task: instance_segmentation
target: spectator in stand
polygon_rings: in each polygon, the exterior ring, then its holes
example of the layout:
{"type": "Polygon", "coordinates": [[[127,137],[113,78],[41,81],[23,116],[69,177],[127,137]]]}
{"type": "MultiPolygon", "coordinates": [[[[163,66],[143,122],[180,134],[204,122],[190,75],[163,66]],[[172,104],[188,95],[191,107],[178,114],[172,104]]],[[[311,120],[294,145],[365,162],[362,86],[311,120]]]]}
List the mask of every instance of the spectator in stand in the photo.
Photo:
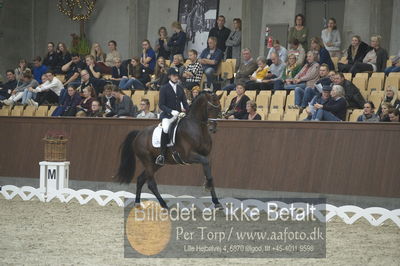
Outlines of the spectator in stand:
{"type": "Polygon", "coordinates": [[[223,15],[219,15],[217,19],[216,26],[210,30],[208,37],[209,40],[211,36],[216,38],[216,43],[217,47],[222,53],[222,58],[224,57],[223,54],[224,55],[226,48],[226,42],[229,36],[230,36],[231,30],[225,27],[225,18],[223,15]]]}
{"type": "Polygon", "coordinates": [[[327,28],[321,31],[321,38],[325,47],[328,51],[331,57],[338,57],[340,60],[341,54],[341,40],[340,33],[337,28],[336,19],[334,18],[330,18],[328,19],[327,28]]]}
{"type": "Polygon", "coordinates": [[[230,119],[240,119],[245,115],[247,114],[246,105],[249,100],[250,100],[248,96],[246,95],[245,94],[245,89],[244,84],[237,84],[236,86],[236,90],[237,96],[232,99],[228,109],[224,115],[225,118],[230,119]]]}
{"type": "Polygon", "coordinates": [[[98,79],[91,77],[90,76],[88,70],[85,69],[81,71],[81,83],[77,89],[78,92],[82,94],[85,87],[90,86],[94,89],[96,94],[100,97],[102,96],[101,94],[103,91],[104,86],[106,85],[106,81],[104,80],[98,79]]]}
{"type": "Polygon", "coordinates": [[[15,70],[14,72],[16,77],[17,82],[19,82],[23,80],[23,75],[26,70],[30,68],[27,68],[27,61],[25,59],[21,59],[18,66],[15,70]]]}
{"type": "Polygon", "coordinates": [[[317,37],[315,37],[311,39],[311,50],[317,52],[318,52],[319,56],[319,61],[318,61],[320,65],[325,64],[327,64],[330,70],[335,70],[335,68],[330,55],[328,51],[324,46],[323,42],[322,42],[321,38],[317,37]]]}
{"type": "Polygon", "coordinates": [[[171,67],[177,68],[179,72],[179,76],[180,80],[182,80],[184,69],[185,71],[184,60],[184,59],[182,55],[181,54],[177,54],[173,56],[173,60],[171,64],[171,67]]]}
{"type": "Polygon", "coordinates": [[[148,99],[142,99],[140,105],[140,112],[137,116],[136,118],[145,119],[155,119],[157,118],[155,114],[149,111],[150,105],[150,103],[148,99]]]}
{"type": "Polygon", "coordinates": [[[199,86],[194,86],[196,87],[193,87],[189,96],[187,99],[188,105],[190,106],[198,95],[199,95],[201,91],[199,86]]]}
{"type": "Polygon", "coordinates": [[[247,120],[261,120],[261,116],[256,112],[257,110],[257,105],[255,101],[251,100],[249,100],[246,104],[246,109],[247,113],[240,119],[247,120]]]}
{"type": "Polygon", "coordinates": [[[89,75],[93,78],[101,79],[101,73],[100,68],[96,66],[96,62],[94,57],[91,55],[87,55],[85,58],[86,65],[86,69],[88,70],[89,75]]]}
{"type": "Polygon", "coordinates": [[[92,110],[92,103],[95,99],[95,92],[92,86],[88,86],[83,89],[83,98],[77,107],[76,106],[77,110],[76,117],[83,117],[88,116],[88,115],[92,110]]]}
{"type": "Polygon", "coordinates": [[[305,110],[308,115],[306,119],[303,120],[306,121],[315,120],[316,118],[316,111],[315,104],[325,105],[331,98],[331,93],[332,87],[330,86],[323,86],[322,91],[323,92],[319,94],[312,99],[308,106],[305,110]]]}
{"type": "Polygon", "coordinates": [[[36,56],[33,61],[34,65],[33,70],[33,75],[36,81],[40,84],[42,83],[42,79],[41,78],[47,71],[48,70],[46,66],[42,65],[42,60],[40,56],[36,56]]]}
{"type": "MultiPolygon", "coordinates": [[[[391,104],[393,108],[398,109],[400,110],[400,101],[398,98],[398,92],[397,88],[393,87],[394,86],[389,86],[385,91],[385,95],[382,101],[382,103],[384,103],[386,102],[391,104]]],[[[377,112],[378,115],[380,115],[382,111],[380,106],[377,112]]]]}
{"type": "Polygon", "coordinates": [[[276,79],[274,82],[274,90],[279,90],[283,88],[285,83],[287,79],[291,80],[292,79],[299,73],[302,68],[302,66],[297,64],[297,60],[295,54],[289,54],[288,58],[288,62],[283,70],[282,76],[280,79],[276,79]]]}
{"type": "Polygon", "coordinates": [[[7,100],[3,100],[2,103],[4,105],[15,105],[16,103],[22,99],[25,90],[29,88],[35,88],[39,85],[37,81],[33,78],[31,71],[28,69],[24,71],[22,80],[21,84],[14,89],[11,93],[11,95],[7,100]]]}
{"type": "Polygon", "coordinates": [[[270,55],[271,56],[272,64],[271,64],[267,73],[263,79],[262,78],[261,83],[257,82],[258,80],[254,82],[253,81],[249,81],[246,85],[246,90],[272,90],[274,89],[274,85],[277,80],[281,80],[286,65],[281,61],[279,55],[275,52],[270,55]]]}
{"type": "Polygon", "coordinates": [[[107,53],[105,61],[105,65],[109,67],[113,67],[114,66],[115,58],[118,58],[122,60],[121,58],[122,58],[120,54],[117,50],[117,45],[116,41],[112,40],[108,42],[108,45],[109,53],[107,53]]]}
{"type": "Polygon", "coordinates": [[[89,111],[88,116],[89,117],[103,117],[103,114],[100,108],[100,102],[96,100],[95,99],[92,103],[91,107],[91,111],[89,111]]]}
{"type": "Polygon", "coordinates": [[[358,62],[362,62],[367,53],[372,49],[369,45],[362,41],[361,40],[360,36],[355,35],[352,38],[351,44],[347,50],[347,60],[343,63],[344,62],[339,62],[338,64],[338,68],[339,72],[346,73],[350,72],[350,70],[354,64],[358,62]]]}
{"type": "Polygon", "coordinates": [[[331,98],[323,105],[318,103],[314,105],[316,112],[315,117],[316,115],[315,121],[345,121],[346,119],[347,105],[346,101],[344,97],[344,90],[342,86],[338,85],[333,85],[331,93],[331,98]]]}
{"type": "Polygon", "coordinates": [[[232,58],[237,60],[236,65],[238,66],[240,62],[241,56],[241,26],[242,22],[240,18],[236,18],[234,19],[233,20],[233,31],[231,31],[225,43],[226,47],[227,47],[225,55],[225,58],[228,59],[232,58]]]}
{"type": "MultiPolygon", "coordinates": [[[[297,39],[294,39],[289,42],[289,46],[288,57],[293,54],[296,58],[296,64],[301,67],[304,65],[305,59],[306,54],[304,49],[297,39]]],[[[301,69],[300,67],[299,71],[301,69]]]]}
{"type": "Polygon", "coordinates": [[[14,71],[10,69],[11,70],[7,70],[6,73],[7,82],[1,85],[0,86],[0,100],[4,100],[9,98],[11,96],[11,92],[17,87],[17,82],[14,71]]]}
{"type": "Polygon", "coordinates": [[[136,113],[136,109],[133,104],[131,98],[124,94],[123,93],[120,88],[118,88],[115,86],[113,86],[113,90],[112,94],[116,99],[115,109],[111,112],[111,116],[123,118],[126,117],[135,117],[136,113]]]}
{"type": "Polygon", "coordinates": [[[336,73],[333,77],[333,83],[336,85],[340,85],[344,88],[345,92],[345,97],[347,101],[348,105],[349,108],[356,109],[362,109],[364,105],[365,101],[365,100],[357,87],[350,81],[345,79],[343,73],[337,72],[336,73]]]}
{"type": "Polygon", "coordinates": [[[102,51],[101,46],[97,43],[93,43],[92,47],[91,48],[90,55],[92,55],[94,59],[95,62],[102,62],[104,63],[106,59],[106,54],[102,51]]]}
{"type": "Polygon", "coordinates": [[[201,54],[199,62],[202,64],[204,72],[207,78],[207,88],[211,88],[211,84],[213,87],[214,91],[218,89],[216,84],[215,82],[217,70],[218,66],[221,61],[223,57],[223,52],[219,49],[217,47],[217,38],[215,37],[209,37],[208,40],[208,48],[204,49],[201,54]]]}
{"type": "Polygon", "coordinates": [[[263,56],[259,56],[256,61],[258,66],[258,67],[250,77],[250,79],[246,84],[246,90],[259,90],[261,89],[262,81],[266,78],[269,73],[270,75],[270,69],[268,65],[267,66],[267,61],[265,57],[263,56]]]}
{"type": "Polygon", "coordinates": [[[388,114],[390,122],[400,122],[400,111],[397,109],[392,109],[390,110],[389,110],[388,114]]]}
{"type": "Polygon", "coordinates": [[[294,41],[292,40],[297,39],[300,43],[305,51],[308,49],[308,29],[305,25],[305,19],[304,15],[300,14],[299,14],[295,16],[295,21],[294,25],[296,26],[290,28],[288,38],[289,41],[294,41]]]}
{"type": "Polygon", "coordinates": [[[128,64],[128,77],[130,78],[122,78],[119,84],[119,88],[123,90],[131,89],[133,85],[133,89],[138,90],[138,89],[143,90],[145,89],[145,85],[149,80],[149,78],[144,68],[140,63],[140,59],[137,57],[135,57],[131,59],[131,64],[128,64]]]}
{"type": "Polygon", "coordinates": [[[114,96],[112,95],[112,91],[115,86],[116,85],[114,85],[109,84],[104,87],[104,92],[102,97],[101,98],[101,103],[103,112],[104,110],[104,115],[105,117],[109,117],[112,116],[112,110],[115,110],[115,104],[116,100],[114,96]]]}
{"type": "Polygon", "coordinates": [[[55,46],[53,42],[49,42],[47,45],[47,53],[45,58],[43,62],[43,64],[51,70],[56,69],[58,62],[57,63],[58,59],[57,54],[55,48],[55,46]]]}
{"type": "Polygon", "coordinates": [[[82,99],[80,95],[74,87],[70,85],[67,89],[68,94],[67,95],[63,105],[62,106],[63,108],[61,116],[64,116],[75,117],[77,112],[77,107],[80,103],[82,99]]]}
{"type": "Polygon", "coordinates": [[[177,54],[183,54],[185,49],[186,39],[186,34],[183,30],[181,24],[176,21],[171,24],[174,33],[171,37],[168,42],[168,46],[170,51],[170,58],[171,62],[173,60],[173,56],[177,54]]]}
{"type": "Polygon", "coordinates": [[[154,90],[159,90],[161,86],[166,84],[167,82],[168,84],[168,68],[165,61],[167,61],[162,56],[157,59],[157,62],[155,68],[154,75],[152,75],[152,79],[146,85],[147,88],[154,90]]]}
{"type": "Polygon", "coordinates": [[[160,27],[158,31],[158,33],[159,37],[155,43],[154,48],[154,50],[157,54],[157,58],[162,57],[166,60],[170,58],[170,53],[169,49],[168,44],[169,37],[168,36],[167,29],[164,27],[160,27]]]}
{"type": "Polygon", "coordinates": [[[66,64],[72,60],[71,55],[68,50],[65,44],[60,42],[61,43],[58,43],[56,52],[57,54],[57,64],[54,71],[58,74],[63,74],[62,69],[62,67],[66,64]]]}
{"type": "Polygon", "coordinates": [[[388,75],[390,74],[388,73],[395,72],[400,72],[400,50],[397,55],[396,57],[395,55],[395,57],[391,59],[392,65],[392,66],[385,69],[385,74],[388,75]]]}
{"type": "Polygon", "coordinates": [[[390,110],[394,109],[392,105],[391,104],[387,102],[383,102],[380,107],[380,114],[378,114],[380,119],[380,122],[390,122],[389,114],[389,110],[390,110]]]}
{"type": "MultiPolygon", "coordinates": [[[[36,99],[36,97],[37,93],[31,91],[29,87],[25,89],[22,98],[22,104],[25,105],[32,105],[31,101],[29,100],[34,99],[32,100],[36,99]]],[[[44,84],[48,79],[47,78],[47,74],[43,74],[41,78],[42,83],[40,85],[44,84]]]]}
{"type": "Polygon", "coordinates": [[[280,45],[280,44],[279,40],[274,40],[273,42],[273,46],[269,51],[267,58],[268,59],[267,64],[270,65],[272,64],[271,55],[274,53],[278,54],[280,61],[284,63],[287,62],[288,53],[287,49],[280,45]]]}
{"type": "Polygon", "coordinates": [[[305,109],[309,103],[317,94],[322,93],[322,90],[323,86],[330,86],[332,82],[329,76],[328,77],[329,71],[329,67],[325,64],[324,64],[320,66],[319,71],[319,79],[316,83],[314,87],[307,87],[304,89],[300,87],[295,88],[295,107],[303,109],[305,109]]]}
{"type": "Polygon", "coordinates": [[[375,106],[374,106],[373,102],[369,101],[364,104],[363,114],[361,115],[357,118],[357,122],[379,122],[380,120],[379,116],[378,115],[374,113],[375,106]]]}
{"type": "Polygon", "coordinates": [[[123,78],[127,78],[128,76],[127,70],[125,66],[122,65],[121,59],[116,57],[114,60],[114,65],[112,68],[112,73],[111,80],[113,84],[118,85],[123,78]]]}
{"type": "Polygon", "coordinates": [[[80,56],[76,53],[72,53],[71,56],[71,61],[66,64],[62,67],[62,71],[67,74],[65,76],[65,81],[64,85],[69,85],[78,86],[81,82],[80,76],[80,72],[85,69],[86,69],[86,65],[81,60],[80,56]]]}
{"type": "Polygon", "coordinates": [[[240,83],[244,84],[249,81],[251,76],[257,68],[257,63],[252,57],[251,52],[249,48],[244,48],[242,51],[242,59],[238,69],[236,73],[234,83],[227,86],[223,88],[223,90],[227,90],[229,92],[235,89],[236,85],[236,84],[240,83]]]}
{"type": "Polygon", "coordinates": [[[311,51],[307,53],[307,62],[296,76],[292,79],[287,79],[285,80],[286,86],[285,84],[283,88],[277,88],[277,87],[274,89],[279,89],[292,90],[298,87],[305,89],[307,87],[314,87],[317,80],[318,80],[319,76],[319,65],[316,61],[316,58],[319,56],[315,53],[311,51]]]}
{"type": "Polygon", "coordinates": [[[30,104],[35,106],[37,107],[47,102],[49,104],[55,104],[59,102],[59,98],[62,88],[63,90],[63,85],[61,81],[56,77],[54,76],[54,72],[50,70],[46,73],[47,77],[48,80],[43,84],[38,86],[36,89],[30,88],[28,89],[32,92],[38,93],[36,97],[36,102],[31,99],[30,100],[30,104]]]}
{"type": "Polygon", "coordinates": [[[380,72],[384,72],[386,67],[388,58],[388,54],[386,50],[380,46],[381,40],[382,42],[382,37],[378,35],[371,36],[371,46],[373,49],[368,52],[365,56],[362,62],[358,62],[354,64],[350,70],[350,71],[354,77],[356,73],[360,73],[365,71],[380,72]]]}
{"type": "Polygon", "coordinates": [[[188,53],[189,57],[190,63],[187,67],[186,66],[183,72],[183,78],[185,79],[184,86],[187,90],[192,90],[193,87],[198,86],[199,86],[203,75],[203,68],[201,64],[199,63],[197,58],[198,54],[196,50],[191,49],[188,53]]]}
{"type": "Polygon", "coordinates": [[[156,56],[155,52],[152,48],[150,44],[149,40],[145,40],[143,41],[142,42],[142,49],[143,47],[142,55],[140,61],[143,66],[149,69],[151,74],[154,73],[154,69],[156,64],[156,56]]]}

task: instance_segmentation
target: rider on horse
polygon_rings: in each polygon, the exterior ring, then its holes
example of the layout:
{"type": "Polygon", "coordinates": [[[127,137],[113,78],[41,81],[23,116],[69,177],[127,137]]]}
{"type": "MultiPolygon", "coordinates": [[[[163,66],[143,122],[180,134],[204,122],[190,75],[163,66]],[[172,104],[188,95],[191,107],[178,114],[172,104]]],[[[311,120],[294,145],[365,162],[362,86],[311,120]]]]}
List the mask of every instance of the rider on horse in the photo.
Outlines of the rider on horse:
{"type": "Polygon", "coordinates": [[[169,127],[173,121],[177,119],[179,113],[188,111],[189,108],[184,90],[178,83],[179,79],[179,71],[177,68],[171,67],[168,72],[169,82],[160,88],[159,102],[159,106],[162,111],[160,118],[162,121],[161,149],[161,153],[156,159],[156,165],[164,165],[165,161],[165,157],[167,144],[168,140],[168,133],[169,127]]]}

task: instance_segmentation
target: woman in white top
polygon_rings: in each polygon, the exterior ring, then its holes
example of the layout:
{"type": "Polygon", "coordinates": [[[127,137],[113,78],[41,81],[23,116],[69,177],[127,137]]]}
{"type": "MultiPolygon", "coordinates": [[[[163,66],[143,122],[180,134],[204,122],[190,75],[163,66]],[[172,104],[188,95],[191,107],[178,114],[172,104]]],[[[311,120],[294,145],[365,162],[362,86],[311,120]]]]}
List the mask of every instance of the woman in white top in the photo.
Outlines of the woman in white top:
{"type": "Polygon", "coordinates": [[[337,26],[336,21],[333,17],[328,19],[327,28],[323,30],[322,29],[321,37],[325,46],[325,47],[329,52],[331,57],[336,57],[341,58],[341,39],[339,31],[337,30],[337,26]]]}

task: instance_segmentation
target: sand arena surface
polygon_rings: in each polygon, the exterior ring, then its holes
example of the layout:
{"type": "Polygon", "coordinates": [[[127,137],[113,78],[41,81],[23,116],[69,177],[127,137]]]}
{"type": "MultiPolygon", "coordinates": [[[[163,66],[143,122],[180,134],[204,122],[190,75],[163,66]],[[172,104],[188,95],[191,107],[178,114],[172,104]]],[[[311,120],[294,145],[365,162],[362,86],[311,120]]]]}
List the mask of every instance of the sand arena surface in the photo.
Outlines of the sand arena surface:
{"type": "Polygon", "coordinates": [[[26,201],[16,198],[10,201],[0,198],[0,257],[1,265],[137,265],[202,265],[206,264],[221,265],[340,265],[400,265],[400,228],[391,222],[387,222],[383,225],[378,227],[371,226],[366,220],[360,220],[352,225],[347,225],[337,217],[327,224],[327,259],[322,259],[157,259],[124,259],[124,231],[123,208],[118,207],[115,203],[102,207],[93,201],[84,206],[74,202],[67,204],[61,203],[55,200],[50,203],[43,203],[37,200],[26,201]]]}

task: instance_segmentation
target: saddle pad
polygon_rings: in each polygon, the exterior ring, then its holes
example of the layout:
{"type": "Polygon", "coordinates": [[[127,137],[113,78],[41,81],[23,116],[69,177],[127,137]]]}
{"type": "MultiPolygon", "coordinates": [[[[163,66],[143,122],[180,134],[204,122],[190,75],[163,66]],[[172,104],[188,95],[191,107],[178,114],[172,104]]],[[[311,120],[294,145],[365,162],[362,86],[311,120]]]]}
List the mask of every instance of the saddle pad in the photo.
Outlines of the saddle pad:
{"type": "MultiPolygon", "coordinates": [[[[162,128],[160,123],[154,130],[152,136],[152,144],[154,148],[160,148],[161,144],[161,138],[162,128]]],[[[177,126],[175,126],[174,130],[173,139],[167,145],[167,147],[171,147],[173,146],[175,142],[177,126]]]]}

